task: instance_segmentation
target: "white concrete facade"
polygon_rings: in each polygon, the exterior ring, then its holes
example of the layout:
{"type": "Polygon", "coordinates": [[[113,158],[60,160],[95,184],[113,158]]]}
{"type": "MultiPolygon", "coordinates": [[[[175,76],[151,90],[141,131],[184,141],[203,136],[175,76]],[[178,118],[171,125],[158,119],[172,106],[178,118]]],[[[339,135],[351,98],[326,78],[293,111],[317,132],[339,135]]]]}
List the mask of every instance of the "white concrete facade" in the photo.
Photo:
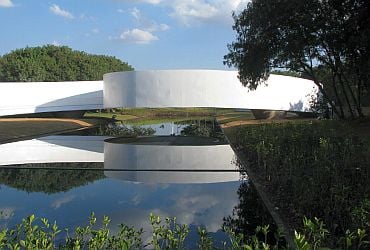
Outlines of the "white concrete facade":
{"type": "Polygon", "coordinates": [[[153,71],[139,71],[108,73],[104,75],[104,107],[155,107],[159,108],[164,107],[208,107],[231,108],[263,109],[276,110],[308,111],[309,107],[310,96],[313,92],[317,91],[313,82],[305,79],[279,75],[271,75],[267,81],[267,86],[259,86],[256,91],[250,91],[241,84],[238,78],[238,73],[234,71],[202,70],[155,70],[153,71]]]}
{"type": "Polygon", "coordinates": [[[6,82],[0,83],[0,116],[20,114],[35,113],[61,111],[86,110],[91,109],[103,109],[103,81],[77,81],[75,82],[6,82]]]}
{"type": "Polygon", "coordinates": [[[202,70],[155,70],[151,71],[136,71],[109,73],[104,75],[104,81],[54,82],[14,82],[0,83],[0,116],[31,113],[96,109],[120,107],[159,107],[204,107],[237,108],[279,110],[304,111],[309,110],[309,102],[313,93],[317,93],[317,89],[312,81],[299,78],[277,75],[271,75],[267,82],[267,86],[259,86],[256,91],[250,91],[241,85],[236,71],[202,70]]]}

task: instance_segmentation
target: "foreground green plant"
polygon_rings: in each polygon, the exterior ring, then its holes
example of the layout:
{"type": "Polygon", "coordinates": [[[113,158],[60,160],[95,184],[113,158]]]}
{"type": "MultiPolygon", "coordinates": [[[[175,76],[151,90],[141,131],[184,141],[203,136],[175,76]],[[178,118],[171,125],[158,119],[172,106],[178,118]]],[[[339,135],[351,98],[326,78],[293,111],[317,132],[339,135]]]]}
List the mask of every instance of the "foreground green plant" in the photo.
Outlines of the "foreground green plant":
{"type": "Polygon", "coordinates": [[[153,229],[152,238],[152,244],[155,249],[184,249],[184,242],[186,237],[189,232],[189,229],[187,225],[180,225],[176,223],[176,217],[172,218],[165,218],[165,224],[162,224],[160,217],[155,215],[151,213],[150,216],[150,221],[153,229]]]}
{"type": "Polygon", "coordinates": [[[213,247],[213,241],[211,237],[209,235],[206,228],[198,227],[197,230],[197,232],[200,238],[199,241],[198,246],[199,250],[205,250],[212,249],[213,247]]]}
{"type": "MultiPolygon", "coordinates": [[[[26,218],[12,230],[6,229],[0,231],[0,249],[75,249],[122,249],[126,250],[133,249],[151,248],[156,249],[186,249],[185,240],[189,233],[189,226],[178,224],[175,218],[166,218],[163,222],[160,217],[150,213],[150,222],[152,226],[152,235],[151,239],[148,243],[144,244],[142,240],[144,230],[130,227],[123,224],[119,225],[119,229],[116,234],[112,234],[109,228],[110,220],[107,216],[103,216],[100,227],[97,227],[98,221],[94,213],[92,213],[87,226],[81,226],[76,228],[72,234],[68,229],[59,229],[56,223],[49,223],[48,219],[42,218],[39,220],[33,215],[26,218]]],[[[281,234],[276,235],[276,243],[272,244],[268,241],[267,235],[271,232],[269,225],[257,227],[255,234],[251,235],[244,235],[241,233],[237,233],[226,227],[222,229],[230,239],[223,242],[221,249],[239,250],[240,249],[251,250],[286,249],[286,247],[278,244],[281,234]]],[[[288,246],[288,248],[304,250],[324,249],[324,241],[328,234],[322,221],[316,218],[312,220],[305,218],[303,222],[303,232],[295,232],[294,246],[288,246]]],[[[364,240],[367,234],[366,229],[359,229],[355,232],[347,231],[343,238],[343,249],[365,249],[370,246],[368,242],[364,240]]],[[[197,231],[199,238],[197,245],[199,250],[218,249],[206,228],[198,227],[197,231]]]]}

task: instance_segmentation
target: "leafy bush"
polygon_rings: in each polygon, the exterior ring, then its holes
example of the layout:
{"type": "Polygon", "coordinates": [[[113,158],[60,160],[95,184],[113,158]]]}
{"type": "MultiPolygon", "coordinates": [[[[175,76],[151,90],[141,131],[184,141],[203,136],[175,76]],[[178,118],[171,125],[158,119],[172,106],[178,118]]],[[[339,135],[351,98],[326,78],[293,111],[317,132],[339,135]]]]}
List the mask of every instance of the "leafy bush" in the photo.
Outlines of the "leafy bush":
{"type": "MultiPolygon", "coordinates": [[[[70,236],[68,229],[61,230],[55,222],[51,224],[46,218],[37,219],[34,214],[24,219],[21,224],[16,225],[15,229],[5,229],[0,232],[0,249],[15,249],[128,249],[140,249],[144,248],[163,249],[186,249],[184,242],[189,233],[189,229],[187,225],[182,225],[177,223],[175,218],[166,218],[164,224],[159,216],[150,214],[150,220],[152,227],[152,237],[150,242],[146,244],[142,241],[143,230],[120,224],[118,234],[112,235],[109,229],[110,220],[107,216],[103,216],[102,224],[100,228],[96,228],[97,218],[93,212],[89,218],[89,225],[82,227],[77,227],[70,236]],[[57,237],[62,231],[66,231],[68,235],[57,243],[57,237]]],[[[282,249],[278,244],[270,245],[267,241],[267,236],[269,232],[269,225],[257,227],[256,234],[249,236],[245,236],[241,233],[236,233],[232,230],[228,228],[223,228],[230,239],[223,242],[223,249],[230,249],[234,250],[241,249],[251,250],[256,249],[282,249]],[[258,233],[264,234],[264,239],[260,241],[256,235],[258,233]]],[[[294,246],[289,246],[298,249],[306,250],[311,249],[322,249],[324,240],[329,233],[325,228],[323,222],[316,218],[312,220],[304,218],[304,232],[295,232],[294,246]]],[[[359,229],[355,232],[347,231],[344,240],[343,247],[346,249],[364,249],[369,246],[369,242],[365,241],[366,231],[359,229]]],[[[205,228],[198,227],[198,248],[202,250],[216,249],[210,236],[205,228]]]]}
{"type": "Polygon", "coordinates": [[[303,218],[303,215],[322,218],[327,225],[332,236],[341,235],[348,229],[353,231],[359,227],[365,226],[369,231],[369,225],[364,225],[364,219],[368,218],[370,207],[363,203],[369,198],[370,190],[368,183],[370,175],[370,170],[366,148],[363,141],[353,133],[348,125],[330,121],[308,123],[279,123],[252,125],[245,127],[239,131],[236,137],[236,147],[247,156],[250,168],[261,176],[270,186],[271,192],[275,197],[279,197],[278,206],[287,210],[296,218],[303,218]]]}

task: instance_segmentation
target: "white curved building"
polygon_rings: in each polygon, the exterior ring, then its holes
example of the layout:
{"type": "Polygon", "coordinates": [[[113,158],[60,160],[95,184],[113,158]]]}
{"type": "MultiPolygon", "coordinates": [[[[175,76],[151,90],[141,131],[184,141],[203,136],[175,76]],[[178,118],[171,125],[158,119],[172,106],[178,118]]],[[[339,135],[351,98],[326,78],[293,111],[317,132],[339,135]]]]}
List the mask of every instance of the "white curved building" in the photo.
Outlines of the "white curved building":
{"type": "Polygon", "coordinates": [[[306,111],[309,109],[310,94],[316,91],[315,85],[312,81],[304,79],[279,75],[271,75],[267,81],[265,86],[259,86],[256,91],[250,91],[241,84],[239,80],[237,71],[201,70],[155,70],[151,71],[137,71],[109,73],[104,75],[104,107],[108,108],[117,107],[204,107],[235,108],[279,110],[306,111]]]}
{"type": "Polygon", "coordinates": [[[0,83],[0,116],[30,113],[98,109],[120,107],[159,107],[205,107],[238,108],[275,110],[307,111],[309,107],[309,102],[313,93],[317,93],[317,89],[312,81],[299,78],[277,75],[271,75],[264,86],[260,86],[256,91],[250,91],[241,85],[236,71],[202,70],[153,70],[151,71],[134,71],[110,73],[104,75],[104,81],[54,82],[14,82],[0,83]]]}
{"type": "Polygon", "coordinates": [[[103,81],[78,81],[74,82],[4,82],[0,83],[0,116],[21,114],[34,113],[61,111],[99,109],[103,109],[103,81]]]}

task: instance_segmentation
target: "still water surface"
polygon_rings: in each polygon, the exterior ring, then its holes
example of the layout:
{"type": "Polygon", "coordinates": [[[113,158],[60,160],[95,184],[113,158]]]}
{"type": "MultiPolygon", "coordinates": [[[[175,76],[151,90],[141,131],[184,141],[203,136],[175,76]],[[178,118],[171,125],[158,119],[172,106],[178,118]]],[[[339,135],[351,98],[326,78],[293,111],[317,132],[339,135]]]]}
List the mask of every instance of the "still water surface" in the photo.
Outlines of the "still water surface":
{"type": "MultiPolygon", "coordinates": [[[[217,239],[221,240],[225,237],[220,231],[226,217],[233,215],[233,210],[240,204],[238,190],[245,181],[239,172],[233,172],[236,168],[234,155],[229,145],[222,142],[212,145],[169,145],[165,143],[152,145],[133,143],[129,144],[104,141],[113,136],[101,132],[100,135],[92,136],[65,135],[45,137],[37,139],[0,145],[0,209],[3,213],[0,223],[0,227],[11,227],[20,222],[22,218],[34,213],[38,217],[45,217],[52,221],[56,220],[60,227],[73,228],[87,223],[90,214],[93,210],[98,218],[107,215],[112,219],[111,228],[113,232],[118,224],[122,223],[144,229],[144,237],[149,237],[151,230],[148,215],[152,212],[162,217],[177,217],[177,221],[182,224],[188,224],[192,230],[198,226],[206,226],[208,231],[217,239]]],[[[194,135],[194,129],[189,129],[189,125],[160,124],[152,127],[159,134],[185,134],[181,131],[191,131],[194,135]]],[[[187,243],[192,242],[192,232],[187,243]]],[[[200,133],[204,133],[206,123],[200,133]]],[[[214,128],[214,123],[208,126],[214,128]]]]}

